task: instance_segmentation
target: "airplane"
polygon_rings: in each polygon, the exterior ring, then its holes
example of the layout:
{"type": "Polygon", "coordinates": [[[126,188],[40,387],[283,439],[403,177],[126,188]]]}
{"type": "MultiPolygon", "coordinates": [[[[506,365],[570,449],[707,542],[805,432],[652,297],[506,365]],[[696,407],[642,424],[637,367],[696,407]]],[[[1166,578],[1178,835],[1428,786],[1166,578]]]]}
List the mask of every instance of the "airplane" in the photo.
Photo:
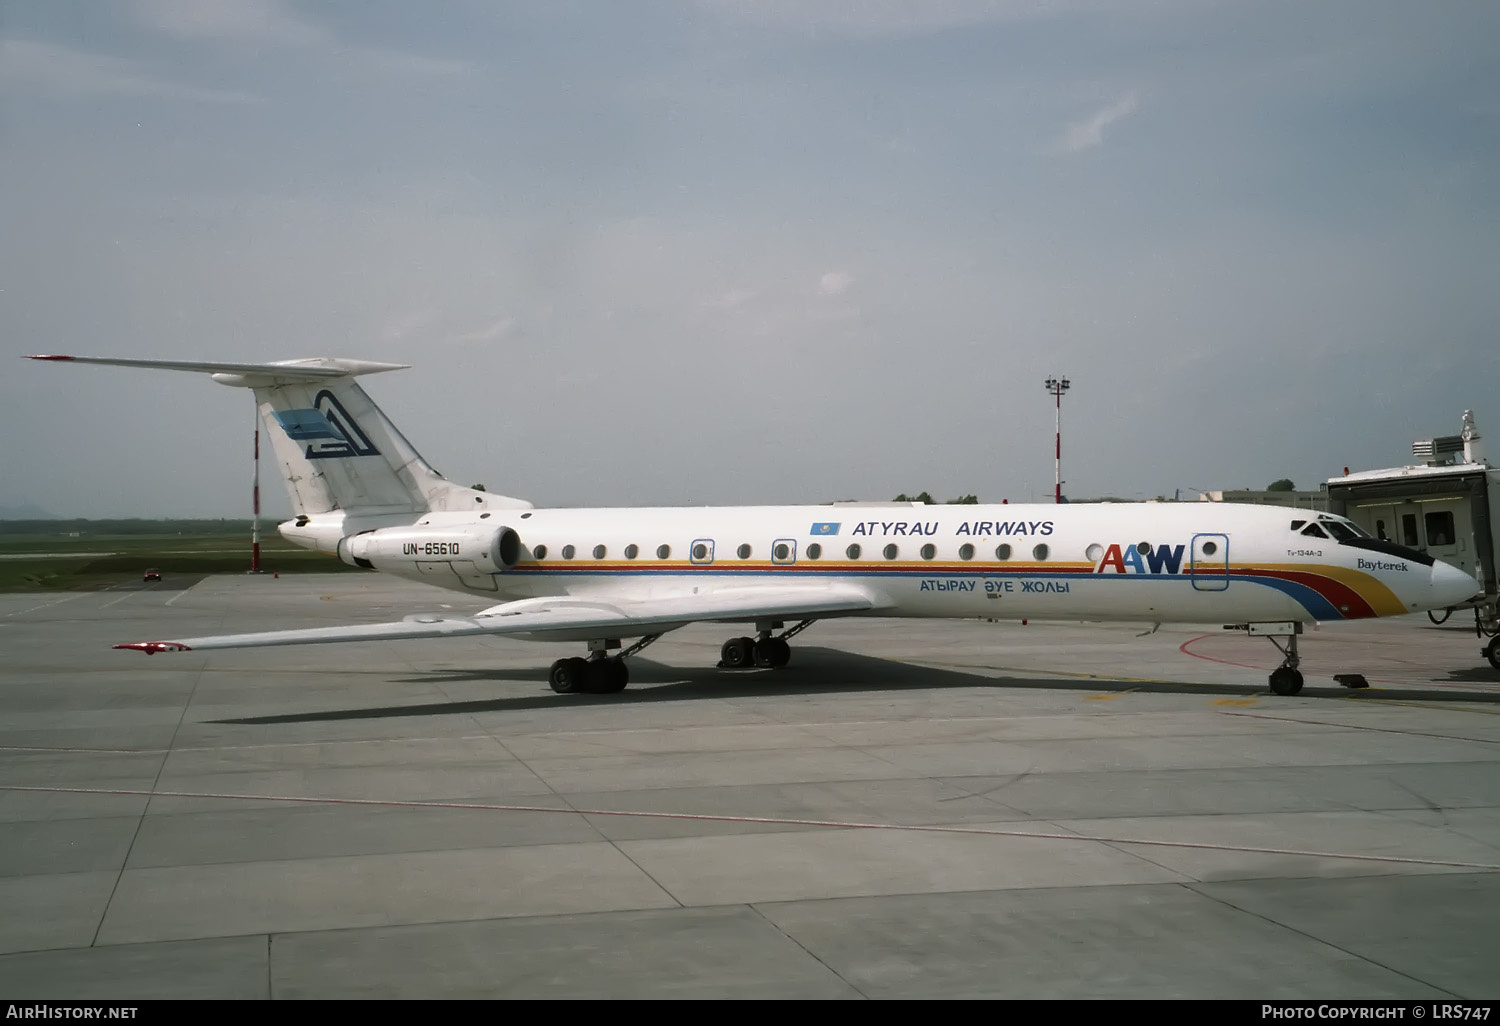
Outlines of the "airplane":
{"type": "Polygon", "coordinates": [[[527,501],[456,485],[435,472],[354,379],[409,366],[327,357],[264,363],[226,363],[36,355],[29,359],[206,373],[219,384],[252,389],[296,515],[277,526],[282,538],[353,565],[497,601],[474,616],[416,614],[393,622],[123,643],[114,648],[153,653],[304,644],[491,635],[545,642],[585,642],[589,655],[557,659],[547,679],[556,693],[616,694],[628,684],[627,660],[666,633],[694,622],[753,625],[753,631],[724,641],[720,666],[776,668],[789,663],[790,639],[822,618],[849,616],[1212,623],[1266,637],[1284,656],[1268,682],[1277,695],[1296,695],[1304,685],[1296,639],[1307,623],[1400,615],[1463,604],[1480,590],[1476,579],[1419,551],[1374,538],[1345,517],[1283,507],[1217,503],[928,505],[888,503],[706,508],[538,509],[527,501]]]}

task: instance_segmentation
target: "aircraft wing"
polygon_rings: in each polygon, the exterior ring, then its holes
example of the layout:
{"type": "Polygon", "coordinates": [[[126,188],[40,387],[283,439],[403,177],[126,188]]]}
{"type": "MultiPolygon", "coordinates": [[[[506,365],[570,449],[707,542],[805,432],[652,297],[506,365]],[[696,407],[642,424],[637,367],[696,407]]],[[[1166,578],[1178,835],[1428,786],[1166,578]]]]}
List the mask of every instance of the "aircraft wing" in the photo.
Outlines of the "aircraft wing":
{"type": "Polygon", "coordinates": [[[675,629],[691,622],[807,619],[872,611],[882,604],[877,597],[853,585],[807,582],[719,589],[702,595],[688,594],[656,598],[611,600],[574,597],[526,599],[496,606],[469,617],[418,614],[399,621],[128,643],[112,646],[151,653],[155,652],[486,635],[519,636],[541,641],[644,636],[675,629]]]}

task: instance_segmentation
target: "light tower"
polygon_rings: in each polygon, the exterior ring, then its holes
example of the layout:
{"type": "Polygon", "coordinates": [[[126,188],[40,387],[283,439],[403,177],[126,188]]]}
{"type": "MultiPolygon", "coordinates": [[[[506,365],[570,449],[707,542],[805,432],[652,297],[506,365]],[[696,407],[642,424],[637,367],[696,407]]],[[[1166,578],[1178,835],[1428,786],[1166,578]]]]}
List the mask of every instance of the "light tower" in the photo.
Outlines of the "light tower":
{"type": "Polygon", "coordinates": [[[1060,458],[1061,454],[1060,427],[1060,409],[1061,397],[1070,388],[1070,381],[1065,377],[1060,379],[1049,377],[1044,385],[1055,398],[1056,402],[1056,449],[1055,458],[1056,462],[1055,477],[1055,502],[1061,504],[1061,493],[1060,458]]]}

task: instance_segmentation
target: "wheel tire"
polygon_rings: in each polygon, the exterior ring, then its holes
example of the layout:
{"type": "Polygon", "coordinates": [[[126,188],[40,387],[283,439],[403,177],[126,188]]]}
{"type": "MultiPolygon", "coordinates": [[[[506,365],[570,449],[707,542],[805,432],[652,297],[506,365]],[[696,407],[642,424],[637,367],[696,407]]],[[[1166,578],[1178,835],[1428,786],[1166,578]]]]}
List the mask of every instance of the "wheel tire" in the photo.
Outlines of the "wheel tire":
{"type": "Polygon", "coordinates": [[[1277,695],[1288,696],[1296,695],[1303,687],[1303,676],[1298,670],[1287,667],[1280,667],[1269,676],[1270,689],[1277,695]]]}
{"type": "Polygon", "coordinates": [[[1440,625],[1446,622],[1452,614],[1453,610],[1452,607],[1441,611],[1441,616],[1438,615],[1438,611],[1430,610],[1426,613],[1434,625],[1440,625]]]}
{"type": "Polygon", "coordinates": [[[1500,671],[1500,635],[1497,635],[1490,640],[1483,652],[1493,668],[1500,671]]]}
{"type": "Polygon", "coordinates": [[[588,666],[587,661],[579,658],[558,659],[549,670],[549,684],[554,691],[560,694],[569,694],[578,693],[584,690],[588,680],[588,666]]]}
{"type": "Polygon", "coordinates": [[[607,660],[608,670],[605,683],[598,693],[605,694],[615,694],[624,690],[628,684],[629,679],[628,668],[622,659],[617,657],[607,660]]]}
{"type": "Polygon", "coordinates": [[[721,650],[721,659],[724,667],[734,669],[744,668],[752,664],[754,644],[750,638],[741,637],[731,639],[725,642],[721,650]]]}
{"type": "Polygon", "coordinates": [[[786,666],[790,660],[791,652],[789,643],[780,638],[772,638],[768,643],[771,649],[772,667],[777,668],[786,666]]]}
{"type": "Polygon", "coordinates": [[[774,649],[775,639],[756,640],[753,644],[753,655],[754,665],[758,668],[771,668],[775,666],[774,657],[774,649]]]}

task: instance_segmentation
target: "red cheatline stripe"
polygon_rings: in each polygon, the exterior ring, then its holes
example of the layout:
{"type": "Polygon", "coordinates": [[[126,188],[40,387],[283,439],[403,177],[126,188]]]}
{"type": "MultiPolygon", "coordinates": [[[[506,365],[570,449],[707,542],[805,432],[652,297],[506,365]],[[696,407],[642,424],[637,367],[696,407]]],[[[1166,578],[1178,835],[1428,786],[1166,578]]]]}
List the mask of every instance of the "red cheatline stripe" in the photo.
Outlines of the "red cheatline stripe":
{"type": "Polygon", "coordinates": [[[973,835],[1229,851],[1263,854],[1313,857],[1395,864],[1441,866],[1486,870],[1500,870],[1500,865],[1449,860],[1408,858],[1363,854],[1158,840],[1096,835],[1034,832],[976,827],[894,824],[781,818],[489,804],[485,803],[407,801],[190,792],[153,791],[124,789],[66,788],[0,785],[0,791],[267,801],[314,804],[447,809],[499,812],[521,812],[725,822],[851,829],[973,835]]]}

